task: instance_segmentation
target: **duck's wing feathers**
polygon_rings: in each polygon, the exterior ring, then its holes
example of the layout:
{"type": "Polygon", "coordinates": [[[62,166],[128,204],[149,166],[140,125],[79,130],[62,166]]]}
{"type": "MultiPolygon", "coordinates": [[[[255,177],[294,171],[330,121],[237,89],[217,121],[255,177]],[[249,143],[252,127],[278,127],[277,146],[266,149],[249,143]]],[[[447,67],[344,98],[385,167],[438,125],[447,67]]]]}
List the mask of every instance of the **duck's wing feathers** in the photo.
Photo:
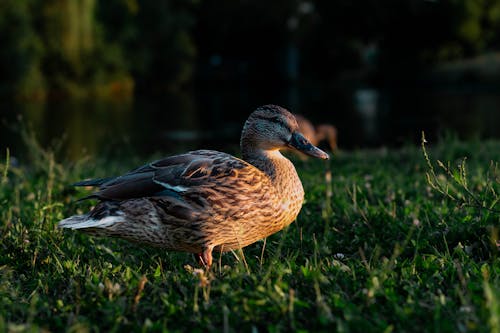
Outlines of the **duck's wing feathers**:
{"type": "Polygon", "coordinates": [[[143,197],[166,196],[175,196],[180,195],[192,188],[212,183],[216,184],[220,178],[231,177],[236,179],[241,176],[240,171],[246,170],[245,174],[258,171],[255,167],[244,161],[222,152],[203,150],[200,150],[169,157],[147,164],[118,177],[112,178],[107,178],[84,181],[74,184],[78,186],[98,186],[100,190],[85,198],[98,198],[104,200],[122,200],[143,197]]]}

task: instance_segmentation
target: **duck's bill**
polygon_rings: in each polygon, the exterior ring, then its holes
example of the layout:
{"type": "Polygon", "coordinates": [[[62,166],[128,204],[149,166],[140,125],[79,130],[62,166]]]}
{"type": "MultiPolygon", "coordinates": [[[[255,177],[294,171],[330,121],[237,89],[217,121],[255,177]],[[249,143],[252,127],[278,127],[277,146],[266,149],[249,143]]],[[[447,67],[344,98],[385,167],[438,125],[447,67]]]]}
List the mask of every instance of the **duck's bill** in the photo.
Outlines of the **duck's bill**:
{"type": "Polygon", "coordinates": [[[325,159],[329,159],[329,155],[320,149],[311,144],[301,133],[295,132],[292,136],[288,144],[289,147],[296,149],[301,152],[307,155],[318,158],[325,159]]]}

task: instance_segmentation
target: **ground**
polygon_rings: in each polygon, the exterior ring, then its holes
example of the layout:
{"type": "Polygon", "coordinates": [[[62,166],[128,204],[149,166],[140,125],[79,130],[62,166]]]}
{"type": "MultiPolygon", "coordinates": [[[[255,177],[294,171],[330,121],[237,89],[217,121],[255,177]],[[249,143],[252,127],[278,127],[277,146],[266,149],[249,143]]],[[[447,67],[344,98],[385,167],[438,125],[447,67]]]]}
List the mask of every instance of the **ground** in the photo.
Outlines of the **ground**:
{"type": "Polygon", "coordinates": [[[438,144],[428,143],[426,147],[406,147],[395,150],[382,149],[339,152],[329,161],[295,161],[306,192],[306,201],[296,222],[285,230],[233,254],[215,255],[211,272],[199,269],[194,256],[144,247],[115,239],[95,238],[75,232],[59,230],[55,224],[62,218],[88,209],[93,201],[74,202],[85,194],[69,188],[68,184],[81,179],[122,173],[135,166],[139,158],[112,162],[100,157],[88,157],[76,162],[58,162],[51,152],[37,147],[35,142],[27,142],[29,155],[16,163],[6,156],[0,168],[0,332],[42,331],[101,332],[114,331],[180,331],[201,332],[264,331],[415,332],[500,332],[500,265],[498,236],[500,223],[500,142],[462,142],[449,138],[438,144]]]}

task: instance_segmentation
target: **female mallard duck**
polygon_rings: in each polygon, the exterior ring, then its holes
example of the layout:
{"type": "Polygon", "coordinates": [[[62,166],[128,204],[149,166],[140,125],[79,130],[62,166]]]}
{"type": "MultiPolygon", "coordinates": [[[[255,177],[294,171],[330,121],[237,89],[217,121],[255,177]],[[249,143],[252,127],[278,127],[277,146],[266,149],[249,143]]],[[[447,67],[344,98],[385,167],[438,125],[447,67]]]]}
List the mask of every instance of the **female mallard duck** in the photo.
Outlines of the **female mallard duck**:
{"type": "Polygon", "coordinates": [[[118,177],[91,180],[79,182],[74,186],[96,186],[100,189],[89,197],[101,200],[89,213],[70,217],[59,222],[59,228],[77,229],[91,234],[118,237],[167,249],[197,253],[201,261],[208,267],[212,264],[212,250],[227,251],[244,247],[281,230],[295,220],[302,206],[304,194],[301,182],[292,163],[280,153],[279,149],[291,147],[311,156],[328,160],[328,155],[310,143],[297,131],[298,125],[293,115],[283,108],[275,105],[267,105],[258,108],[250,115],[244,126],[241,137],[242,159],[218,151],[198,150],[156,161],[118,177]]]}

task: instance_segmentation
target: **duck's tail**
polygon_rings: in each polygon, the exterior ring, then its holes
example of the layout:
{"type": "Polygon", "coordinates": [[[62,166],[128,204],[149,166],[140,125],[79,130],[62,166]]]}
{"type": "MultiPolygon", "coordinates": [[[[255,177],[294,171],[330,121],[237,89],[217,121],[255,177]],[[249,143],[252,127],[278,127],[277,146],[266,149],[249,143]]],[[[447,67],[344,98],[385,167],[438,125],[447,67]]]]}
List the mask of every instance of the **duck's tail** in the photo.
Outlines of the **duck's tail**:
{"type": "Polygon", "coordinates": [[[65,219],[59,222],[58,225],[59,228],[66,228],[74,230],[79,229],[89,229],[100,228],[105,229],[117,223],[124,222],[125,218],[119,215],[115,216],[107,216],[103,218],[97,219],[93,218],[87,214],[82,215],[76,215],[65,219]]]}

